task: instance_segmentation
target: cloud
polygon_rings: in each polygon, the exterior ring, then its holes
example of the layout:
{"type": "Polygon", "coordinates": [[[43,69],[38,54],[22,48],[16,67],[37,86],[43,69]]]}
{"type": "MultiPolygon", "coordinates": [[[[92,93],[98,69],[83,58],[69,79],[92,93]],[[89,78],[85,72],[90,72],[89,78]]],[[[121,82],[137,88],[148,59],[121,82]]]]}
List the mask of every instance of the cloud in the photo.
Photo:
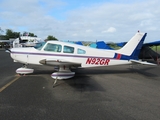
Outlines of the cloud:
{"type": "Polygon", "coordinates": [[[0,26],[3,30],[9,28],[15,31],[22,31],[20,32],[26,31],[35,33],[39,37],[45,38],[49,35],[52,35],[59,39],[63,40],[64,39],[77,41],[78,40],[82,40],[93,41],[97,39],[108,41],[126,41],[130,39],[138,30],[148,33],[147,39],[152,40],[159,39],[160,25],[160,15],[159,0],[154,0],[150,1],[148,0],[139,2],[139,1],[130,2],[126,1],[120,1],[116,0],[108,2],[100,1],[102,2],[92,4],[86,3],[88,4],[80,3],[84,5],[79,7],[77,2],[75,7],[71,2],[60,0],[62,1],[56,0],[13,0],[2,0],[0,6],[0,26]],[[69,9],[70,6],[73,9],[69,9]]]}
{"type": "Polygon", "coordinates": [[[86,32],[87,33],[91,33],[93,31],[91,29],[87,29],[86,32]]]}
{"type": "Polygon", "coordinates": [[[116,32],[116,28],[112,27],[111,27],[106,30],[102,31],[102,33],[112,33],[116,32]]]}

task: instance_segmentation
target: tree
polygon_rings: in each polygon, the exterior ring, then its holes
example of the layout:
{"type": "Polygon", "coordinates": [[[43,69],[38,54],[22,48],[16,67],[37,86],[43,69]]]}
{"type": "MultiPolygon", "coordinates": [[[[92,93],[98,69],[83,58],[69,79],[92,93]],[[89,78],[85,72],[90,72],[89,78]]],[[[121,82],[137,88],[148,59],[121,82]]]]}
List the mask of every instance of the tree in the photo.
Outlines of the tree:
{"type": "MultiPolygon", "coordinates": [[[[20,32],[15,32],[10,29],[6,29],[6,34],[4,35],[0,34],[0,39],[6,40],[10,40],[8,39],[13,38],[14,39],[19,37],[20,36],[20,32]]],[[[27,32],[25,32],[21,35],[26,36],[36,37],[38,36],[33,33],[27,32]]],[[[0,27],[0,31],[2,34],[3,31],[0,27]]]]}
{"type": "Polygon", "coordinates": [[[24,31],[23,36],[27,36],[36,37],[38,36],[33,34],[35,33],[25,32],[24,31]]]}
{"type": "Polygon", "coordinates": [[[7,29],[6,32],[6,39],[14,38],[18,38],[20,34],[20,32],[14,32],[10,29],[7,29]]]}
{"type": "Polygon", "coordinates": [[[56,37],[49,35],[48,34],[47,41],[50,40],[58,40],[56,37]]]}
{"type": "Polygon", "coordinates": [[[8,39],[7,39],[6,35],[0,35],[0,40],[10,40],[8,39]]]}
{"type": "Polygon", "coordinates": [[[30,34],[27,36],[36,37],[38,36],[33,34],[35,33],[29,33],[30,34]]]}

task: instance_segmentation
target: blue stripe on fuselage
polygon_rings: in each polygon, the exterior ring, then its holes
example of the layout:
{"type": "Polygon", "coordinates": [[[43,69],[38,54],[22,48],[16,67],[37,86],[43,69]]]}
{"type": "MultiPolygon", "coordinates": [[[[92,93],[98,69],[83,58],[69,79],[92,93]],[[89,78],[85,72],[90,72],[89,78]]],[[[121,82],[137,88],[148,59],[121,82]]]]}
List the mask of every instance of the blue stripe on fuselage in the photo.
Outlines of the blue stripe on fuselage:
{"type": "Polygon", "coordinates": [[[22,54],[31,55],[35,55],[48,56],[55,56],[68,57],[72,57],[85,58],[105,58],[112,59],[114,58],[104,57],[92,56],[88,56],[76,55],[62,54],[55,54],[43,53],[39,53],[25,52],[15,52],[13,51],[10,53],[15,54],[22,54]]]}

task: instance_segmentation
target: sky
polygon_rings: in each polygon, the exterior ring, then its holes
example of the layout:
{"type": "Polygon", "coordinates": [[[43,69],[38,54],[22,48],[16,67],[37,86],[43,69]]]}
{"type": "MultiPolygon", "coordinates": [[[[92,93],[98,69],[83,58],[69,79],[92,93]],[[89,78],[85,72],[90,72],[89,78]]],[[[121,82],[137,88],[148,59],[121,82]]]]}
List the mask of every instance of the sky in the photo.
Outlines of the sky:
{"type": "Polygon", "coordinates": [[[16,32],[29,32],[33,33],[44,40],[48,35],[52,35],[60,40],[81,41],[98,41],[102,40],[106,42],[123,42],[127,41],[139,30],[140,32],[147,33],[146,42],[150,42],[160,40],[160,13],[159,0],[133,0],[135,1],[127,0],[0,0],[0,27],[4,32],[1,32],[0,34],[5,34],[6,29],[10,29],[16,32]]]}

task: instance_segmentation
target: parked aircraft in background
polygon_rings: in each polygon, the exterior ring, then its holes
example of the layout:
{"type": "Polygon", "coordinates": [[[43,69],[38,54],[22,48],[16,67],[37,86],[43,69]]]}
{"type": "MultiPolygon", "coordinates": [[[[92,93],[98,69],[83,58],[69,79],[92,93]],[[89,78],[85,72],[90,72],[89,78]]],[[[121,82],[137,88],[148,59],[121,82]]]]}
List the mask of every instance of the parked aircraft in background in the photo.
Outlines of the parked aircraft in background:
{"type": "Polygon", "coordinates": [[[109,66],[116,65],[120,65],[136,63],[141,64],[152,65],[156,65],[154,64],[143,61],[138,60],[138,56],[141,48],[146,37],[147,33],[143,33],[137,32],[128,42],[125,46],[118,50],[107,50],[97,49],[80,45],[65,42],[55,41],[47,41],[44,45],[37,48],[31,47],[33,48],[13,48],[9,50],[10,52],[11,57],[15,62],[19,62],[24,64],[22,67],[17,69],[15,73],[22,74],[26,74],[33,73],[34,69],[31,69],[26,66],[30,64],[41,65],[48,65],[60,68],[58,70],[58,71],[51,74],[51,77],[55,79],[55,84],[58,78],[59,79],[67,79],[72,77],[76,74],[69,69],[72,67],[84,67],[82,68],[91,67],[109,66]]]}
{"type": "MultiPolygon", "coordinates": [[[[160,51],[158,51],[157,46],[158,46],[160,45],[160,41],[153,41],[155,42],[145,43],[144,43],[142,47],[138,56],[139,59],[146,60],[148,61],[153,60],[157,63],[160,64],[160,51]],[[152,47],[155,46],[155,50],[152,49],[151,47],[152,47]]],[[[95,43],[91,43],[90,46],[98,49],[119,49],[124,46],[127,42],[113,43],[106,43],[103,41],[98,41],[95,43]]]]}
{"type": "MultiPolygon", "coordinates": [[[[160,45],[160,41],[153,41],[155,42],[144,43],[141,49],[138,57],[140,58],[138,59],[147,60],[153,60],[159,64],[160,64],[160,59],[159,61],[160,55],[159,53],[160,51],[157,50],[157,47],[158,46],[160,45]],[[156,48],[155,50],[151,49],[151,47],[152,47],[155,46],[156,48]]],[[[117,43],[117,46],[122,47],[128,42],[120,42],[122,43],[117,43]]]]}
{"type": "Polygon", "coordinates": [[[42,42],[41,38],[34,37],[28,36],[20,36],[20,37],[14,40],[13,43],[13,48],[22,47],[34,47],[37,43],[42,42]]]}

